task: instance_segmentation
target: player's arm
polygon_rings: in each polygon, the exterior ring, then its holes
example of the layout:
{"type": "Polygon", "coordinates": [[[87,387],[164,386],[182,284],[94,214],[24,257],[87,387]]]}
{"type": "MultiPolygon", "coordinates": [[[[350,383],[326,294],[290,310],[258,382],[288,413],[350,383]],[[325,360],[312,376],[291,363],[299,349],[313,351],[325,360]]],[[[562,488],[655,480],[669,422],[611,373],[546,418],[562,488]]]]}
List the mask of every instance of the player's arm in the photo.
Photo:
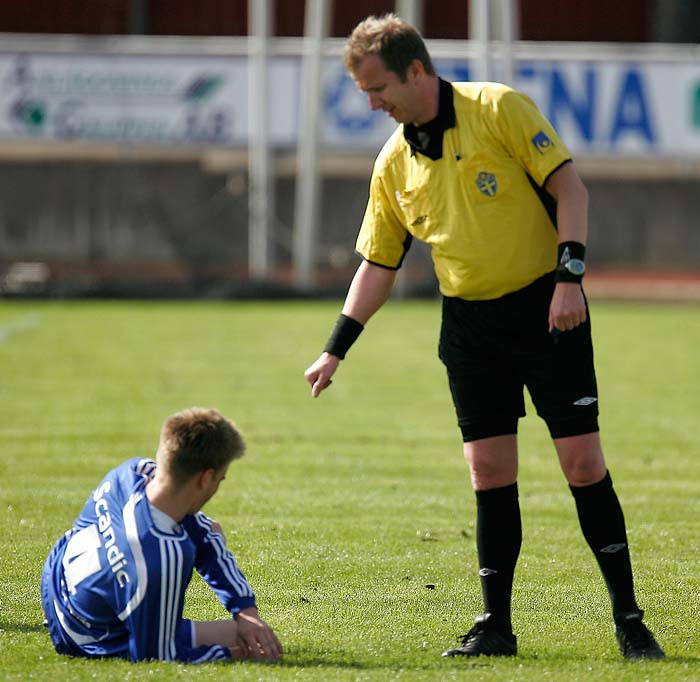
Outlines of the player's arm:
{"type": "MultiPolygon", "coordinates": [[[[214,521],[201,511],[185,518],[182,523],[196,546],[195,559],[195,567],[226,609],[235,618],[237,647],[230,646],[235,655],[267,660],[278,660],[282,654],[282,647],[272,628],[259,616],[252,588],[238,567],[233,555],[226,546],[223,530],[218,522],[214,521]]],[[[228,633],[231,622],[222,621],[215,621],[207,623],[196,623],[198,640],[203,642],[201,628],[215,629],[224,628],[228,633]]]]}
{"type": "Polygon", "coordinates": [[[218,644],[228,648],[234,658],[249,658],[259,660],[276,661],[280,659],[283,653],[282,646],[270,626],[261,619],[255,607],[240,610],[235,620],[197,621],[193,623],[195,634],[195,645],[213,645],[218,644]]]}
{"type": "Polygon", "coordinates": [[[581,270],[573,268],[574,272],[569,272],[565,266],[570,260],[583,261],[588,227],[588,192],[572,163],[566,163],[551,174],[544,187],[557,202],[557,226],[559,238],[559,247],[557,280],[549,314],[549,328],[564,331],[571,330],[586,320],[586,304],[580,284],[583,273],[575,274],[581,270]]]}
{"type": "Polygon", "coordinates": [[[239,568],[234,556],[227,547],[221,526],[202,512],[183,518],[182,524],[195,545],[195,567],[205,581],[214,592],[222,605],[232,616],[236,616],[241,610],[257,606],[255,596],[251,586],[239,568]]]}
{"type": "Polygon", "coordinates": [[[388,300],[396,275],[396,270],[381,267],[364,260],[358,268],[350,286],[341,314],[321,356],[305,371],[305,377],[311,388],[312,397],[316,397],[331,384],[331,378],[337,369],[340,361],[344,358],[347,351],[357,338],[370,318],[388,300]]]}

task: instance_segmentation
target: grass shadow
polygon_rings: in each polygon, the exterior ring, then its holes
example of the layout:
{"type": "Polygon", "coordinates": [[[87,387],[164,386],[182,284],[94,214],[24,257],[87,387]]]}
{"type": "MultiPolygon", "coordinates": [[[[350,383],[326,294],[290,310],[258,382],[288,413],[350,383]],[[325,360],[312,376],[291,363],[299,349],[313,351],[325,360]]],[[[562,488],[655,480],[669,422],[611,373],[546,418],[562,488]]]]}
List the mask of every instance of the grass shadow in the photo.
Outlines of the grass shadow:
{"type": "MultiPolygon", "coordinates": [[[[410,661],[392,658],[382,660],[362,658],[360,654],[337,651],[332,652],[307,649],[302,650],[286,650],[283,658],[279,663],[275,664],[285,668],[331,668],[336,669],[340,668],[360,671],[381,670],[397,670],[405,668],[416,671],[425,670],[436,671],[442,667],[449,668],[450,664],[454,664],[455,659],[444,658],[437,654],[426,654],[426,658],[421,661],[411,657],[410,661]]],[[[474,669],[494,666],[494,661],[487,659],[471,659],[459,661],[460,667],[474,669]]]]}
{"type": "Polygon", "coordinates": [[[3,621],[0,621],[0,632],[5,631],[9,632],[22,633],[42,632],[46,632],[46,627],[40,622],[28,624],[24,623],[15,623],[3,621]]]}

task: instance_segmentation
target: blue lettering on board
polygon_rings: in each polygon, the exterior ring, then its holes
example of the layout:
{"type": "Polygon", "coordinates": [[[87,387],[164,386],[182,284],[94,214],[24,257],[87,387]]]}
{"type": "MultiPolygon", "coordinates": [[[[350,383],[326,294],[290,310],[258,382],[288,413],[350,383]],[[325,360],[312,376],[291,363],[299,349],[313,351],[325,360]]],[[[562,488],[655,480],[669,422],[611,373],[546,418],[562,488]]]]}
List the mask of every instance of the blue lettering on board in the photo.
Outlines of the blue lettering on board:
{"type": "Polygon", "coordinates": [[[552,70],[550,88],[550,106],[549,119],[553,126],[558,129],[558,119],[562,113],[570,113],[575,121],[581,136],[588,142],[592,142],[594,138],[594,127],[597,98],[597,82],[595,72],[589,67],[584,70],[584,84],[583,91],[575,93],[569,88],[562,73],[555,69],[552,70]]]}
{"type": "Polygon", "coordinates": [[[610,136],[610,142],[614,144],[623,133],[632,132],[644,137],[650,145],[655,143],[655,135],[653,130],[645,92],[643,76],[638,70],[632,68],[624,73],[619,95],[612,122],[610,136]]]}
{"type": "Polygon", "coordinates": [[[612,147],[624,136],[631,136],[651,146],[657,141],[643,73],[635,66],[621,66],[621,73],[610,103],[603,109],[603,101],[610,101],[602,97],[600,69],[590,65],[584,69],[582,78],[573,83],[567,79],[565,72],[556,67],[541,63],[523,63],[517,70],[517,77],[522,82],[530,81],[540,94],[537,103],[557,130],[567,116],[573,121],[577,135],[584,146],[597,148],[612,147]]]}

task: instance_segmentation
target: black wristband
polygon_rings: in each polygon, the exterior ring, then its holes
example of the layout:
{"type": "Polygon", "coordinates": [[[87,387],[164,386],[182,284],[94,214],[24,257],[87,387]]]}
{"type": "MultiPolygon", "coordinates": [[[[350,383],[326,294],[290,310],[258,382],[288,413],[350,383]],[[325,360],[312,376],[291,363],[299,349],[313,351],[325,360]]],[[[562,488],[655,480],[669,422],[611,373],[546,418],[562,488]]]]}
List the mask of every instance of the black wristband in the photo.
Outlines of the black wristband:
{"type": "Polygon", "coordinates": [[[567,241],[559,244],[558,248],[557,267],[555,273],[555,282],[566,282],[581,283],[586,270],[584,261],[586,248],[582,243],[574,241],[567,241]]]}
{"type": "Polygon", "coordinates": [[[343,360],[347,352],[360,335],[364,328],[362,324],[350,317],[341,313],[324,348],[324,352],[327,352],[343,360]]]}

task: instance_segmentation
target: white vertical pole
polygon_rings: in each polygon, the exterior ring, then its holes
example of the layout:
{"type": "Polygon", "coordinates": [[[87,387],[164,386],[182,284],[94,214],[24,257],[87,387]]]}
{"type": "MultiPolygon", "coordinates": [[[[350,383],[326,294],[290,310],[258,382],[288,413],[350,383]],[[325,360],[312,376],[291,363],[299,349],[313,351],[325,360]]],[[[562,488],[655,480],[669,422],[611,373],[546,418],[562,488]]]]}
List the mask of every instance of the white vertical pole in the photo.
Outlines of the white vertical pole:
{"type": "MultiPolygon", "coordinates": [[[[423,0],[396,0],[395,5],[395,11],[398,16],[416,28],[419,33],[423,34],[423,28],[424,4],[423,0]]],[[[400,298],[405,298],[407,290],[407,268],[404,267],[398,270],[393,290],[393,295],[400,298]]]]}
{"type": "Polygon", "coordinates": [[[503,83],[513,86],[514,80],[513,42],[518,39],[518,16],[515,0],[499,0],[497,6],[499,35],[498,37],[502,44],[501,67],[501,75],[500,79],[503,83]]]}
{"type": "Polygon", "coordinates": [[[472,75],[471,80],[476,81],[487,81],[490,79],[489,46],[489,0],[470,0],[469,5],[469,26],[469,39],[475,42],[477,47],[477,58],[475,62],[472,75]]]}
{"type": "Polygon", "coordinates": [[[271,178],[271,161],[268,124],[268,48],[271,20],[271,3],[267,0],[248,0],[249,29],[248,76],[249,122],[248,170],[249,174],[249,225],[248,229],[249,253],[248,257],[249,274],[252,279],[266,279],[270,274],[270,228],[275,205],[273,184],[271,178]]]}
{"type": "Polygon", "coordinates": [[[421,34],[423,30],[423,0],[396,0],[395,5],[395,10],[398,16],[416,28],[421,34]]]}
{"type": "Polygon", "coordinates": [[[315,284],[315,262],[319,212],[319,192],[320,182],[318,164],[321,115],[321,77],[323,40],[328,31],[328,0],[307,0],[305,12],[305,31],[303,55],[302,85],[300,95],[300,126],[295,201],[295,214],[293,248],[293,258],[295,282],[301,290],[310,290],[315,284]]]}

